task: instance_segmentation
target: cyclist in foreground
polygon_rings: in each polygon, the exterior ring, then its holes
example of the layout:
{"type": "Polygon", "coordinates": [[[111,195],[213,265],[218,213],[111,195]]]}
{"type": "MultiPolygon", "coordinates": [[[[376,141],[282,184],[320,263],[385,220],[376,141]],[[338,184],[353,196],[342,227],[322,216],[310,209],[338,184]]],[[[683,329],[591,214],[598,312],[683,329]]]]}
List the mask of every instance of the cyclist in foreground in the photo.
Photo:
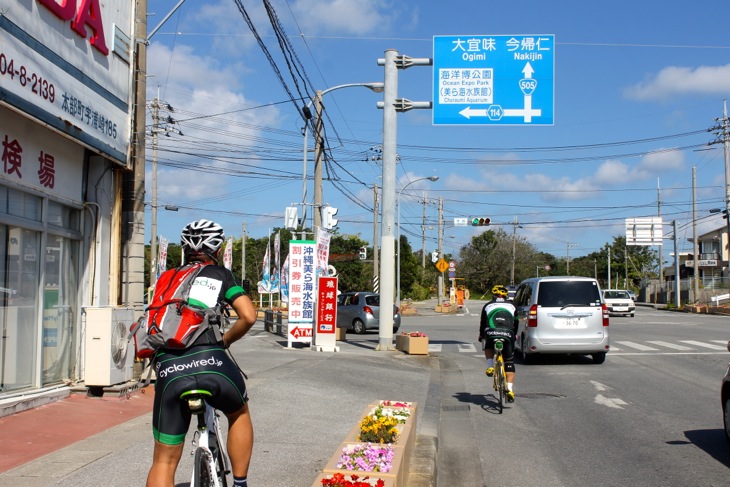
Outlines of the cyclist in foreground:
{"type": "Polygon", "coordinates": [[[515,334],[518,326],[518,319],[515,308],[511,301],[507,301],[508,291],[504,285],[495,285],[491,290],[492,300],[486,303],[481,312],[479,331],[479,337],[487,362],[486,376],[492,377],[494,373],[494,339],[504,339],[503,357],[505,362],[505,368],[507,383],[506,397],[508,402],[513,402],[515,397],[513,386],[515,376],[514,351],[515,334]]]}
{"type": "Polygon", "coordinates": [[[210,308],[225,303],[232,305],[238,318],[232,326],[222,337],[211,328],[186,349],[160,349],[153,361],[156,373],[153,425],[154,446],[153,463],[147,478],[147,487],[173,487],[176,469],[183,451],[185,437],[189,427],[191,415],[181,404],[179,397],[186,390],[200,388],[211,391],[214,395],[208,402],[227,416],[229,425],[227,450],[231,460],[235,487],[247,487],[247,476],[253,445],[253,428],[248,406],[248,397],[243,375],[226,349],[247,333],[256,321],[257,314],[252,302],[241,286],[237,285],[231,271],[216,264],[224,238],[223,227],[211,221],[200,220],[189,223],[182,231],[181,244],[185,263],[196,262],[208,264],[201,270],[191,288],[189,298],[210,308]]]}

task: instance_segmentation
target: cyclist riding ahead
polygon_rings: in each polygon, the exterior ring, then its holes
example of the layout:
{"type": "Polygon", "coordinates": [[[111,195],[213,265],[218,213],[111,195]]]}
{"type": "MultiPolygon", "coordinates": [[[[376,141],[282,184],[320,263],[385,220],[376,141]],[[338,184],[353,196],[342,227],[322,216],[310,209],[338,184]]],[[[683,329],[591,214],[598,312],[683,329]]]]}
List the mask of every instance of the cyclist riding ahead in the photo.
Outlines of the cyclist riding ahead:
{"type": "Polygon", "coordinates": [[[213,308],[219,305],[231,304],[238,318],[230,329],[221,337],[219,331],[210,328],[186,349],[160,349],[153,361],[156,374],[153,420],[153,435],[155,439],[153,461],[147,480],[147,487],[158,486],[172,487],[177,466],[181,457],[191,417],[190,412],[181,406],[180,393],[192,389],[206,389],[214,394],[207,402],[227,416],[229,425],[227,450],[231,460],[235,487],[246,487],[253,444],[253,428],[248,406],[248,395],[241,371],[226,350],[233,343],[245,335],[256,321],[256,310],[242,287],[237,285],[230,270],[216,264],[224,237],[223,228],[216,223],[203,219],[189,223],[182,231],[181,244],[185,263],[198,262],[205,264],[192,285],[188,300],[213,308]]]}
{"type": "Polygon", "coordinates": [[[492,377],[494,373],[494,339],[502,339],[504,343],[503,354],[507,384],[507,390],[506,395],[508,402],[513,402],[515,397],[512,389],[515,375],[514,356],[514,349],[515,335],[518,324],[518,319],[515,308],[511,301],[507,301],[508,291],[504,285],[495,285],[491,290],[493,299],[485,304],[481,313],[479,331],[479,337],[487,362],[486,376],[492,377]]]}

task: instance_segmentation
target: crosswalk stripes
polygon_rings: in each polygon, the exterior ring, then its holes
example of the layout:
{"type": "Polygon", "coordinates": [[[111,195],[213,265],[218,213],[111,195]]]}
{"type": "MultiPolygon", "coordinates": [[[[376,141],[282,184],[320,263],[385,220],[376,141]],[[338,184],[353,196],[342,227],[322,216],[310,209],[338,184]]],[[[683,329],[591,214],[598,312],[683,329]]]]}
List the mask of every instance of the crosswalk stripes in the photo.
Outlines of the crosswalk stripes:
{"type": "Polygon", "coordinates": [[[623,345],[632,349],[638,350],[641,351],[658,351],[658,349],[637,343],[628,341],[617,341],[613,343],[615,343],[623,345]]]}
{"type": "Polygon", "coordinates": [[[684,343],[697,346],[699,347],[703,347],[714,350],[727,350],[726,346],[721,346],[708,343],[698,342],[700,341],[685,340],[680,341],[684,343]]]}
{"type": "MultiPolygon", "coordinates": [[[[611,341],[611,352],[618,352],[622,354],[673,353],[702,353],[704,354],[722,351],[727,351],[727,340],[709,340],[705,341],[685,340],[678,340],[674,342],[658,340],[648,340],[644,342],[639,342],[623,340],[611,341]]],[[[476,354],[481,355],[481,350],[475,343],[469,342],[453,342],[449,341],[448,343],[429,342],[429,353],[454,352],[476,354]]]]}
{"type": "Polygon", "coordinates": [[[694,350],[690,347],[662,341],[650,341],[647,343],[651,343],[654,344],[658,346],[664,347],[680,351],[689,351],[694,350]]]}

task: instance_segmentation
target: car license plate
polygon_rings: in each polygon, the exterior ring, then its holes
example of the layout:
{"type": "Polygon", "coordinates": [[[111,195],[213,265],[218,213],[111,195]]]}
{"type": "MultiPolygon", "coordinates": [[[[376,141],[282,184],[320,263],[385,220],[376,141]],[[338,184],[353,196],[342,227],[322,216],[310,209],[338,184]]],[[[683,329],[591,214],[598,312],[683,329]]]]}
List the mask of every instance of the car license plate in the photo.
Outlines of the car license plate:
{"type": "Polygon", "coordinates": [[[576,327],[579,325],[580,319],[576,317],[571,317],[573,318],[566,318],[565,321],[565,326],[570,327],[576,327]]]}
{"type": "Polygon", "coordinates": [[[628,311],[627,307],[623,306],[617,306],[619,307],[614,307],[615,311],[628,311]]]}

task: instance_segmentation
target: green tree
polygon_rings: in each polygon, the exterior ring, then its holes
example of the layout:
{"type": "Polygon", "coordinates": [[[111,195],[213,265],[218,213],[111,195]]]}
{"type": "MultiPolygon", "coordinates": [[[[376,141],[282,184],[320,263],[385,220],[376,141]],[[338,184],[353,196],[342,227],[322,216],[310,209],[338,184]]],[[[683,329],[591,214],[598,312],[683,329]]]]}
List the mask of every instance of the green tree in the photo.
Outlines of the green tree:
{"type": "Polygon", "coordinates": [[[400,279],[401,299],[411,298],[412,299],[423,299],[423,287],[422,283],[423,281],[424,271],[421,266],[420,253],[414,254],[406,236],[401,234],[400,241],[400,248],[401,252],[400,261],[400,279]]]}
{"type": "Polygon", "coordinates": [[[457,267],[459,276],[465,278],[465,284],[473,295],[482,295],[489,292],[495,284],[510,285],[514,264],[514,283],[518,284],[523,280],[536,274],[545,275],[544,266],[549,265],[554,266],[555,260],[554,256],[541,253],[523,237],[514,233],[509,234],[502,228],[488,230],[472,238],[471,242],[462,248],[459,253],[460,262],[457,267]]]}

